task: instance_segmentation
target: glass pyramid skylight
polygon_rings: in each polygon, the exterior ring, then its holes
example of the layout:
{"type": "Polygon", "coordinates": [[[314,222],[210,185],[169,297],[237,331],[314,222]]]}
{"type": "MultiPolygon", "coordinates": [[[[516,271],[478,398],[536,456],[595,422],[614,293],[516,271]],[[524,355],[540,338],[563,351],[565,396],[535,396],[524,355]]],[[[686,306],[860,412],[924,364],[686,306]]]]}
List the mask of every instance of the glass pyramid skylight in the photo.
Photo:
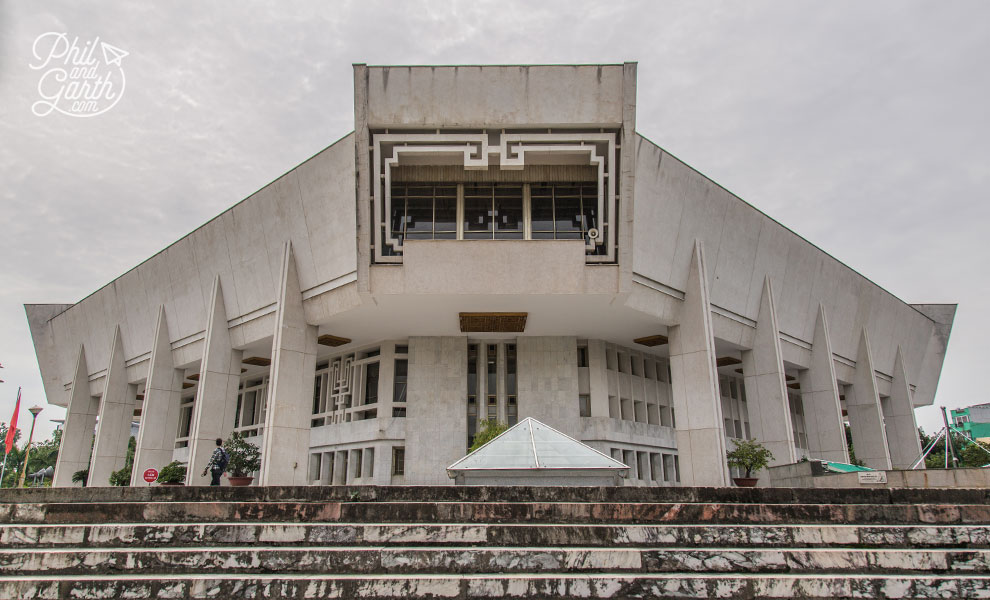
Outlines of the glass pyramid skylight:
{"type": "Polygon", "coordinates": [[[482,470],[561,469],[587,469],[628,470],[628,466],[532,418],[526,418],[477,450],[449,466],[447,471],[482,470]]]}

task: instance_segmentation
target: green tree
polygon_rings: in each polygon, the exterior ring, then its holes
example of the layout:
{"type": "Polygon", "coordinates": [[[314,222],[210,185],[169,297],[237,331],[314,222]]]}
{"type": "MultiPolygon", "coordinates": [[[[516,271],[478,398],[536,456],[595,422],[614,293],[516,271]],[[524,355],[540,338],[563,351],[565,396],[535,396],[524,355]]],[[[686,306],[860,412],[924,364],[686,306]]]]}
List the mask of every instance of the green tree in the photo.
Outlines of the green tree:
{"type": "Polygon", "coordinates": [[[750,478],[752,473],[764,468],[774,459],[772,452],[766,448],[758,440],[748,440],[732,439],[735,445],[734,449],[726,453],[727,462],[730,467],[737,468],[746,472],[744,478],[750,478]]]}
{"type": "MultiPolygon", "coordinates": [[[[58,430],[53,432],[52,437],[46,440],[34,442],[29,456],[27,473],[30,474],[50,467],[54,468],[57,462],[62,432],[58,430]]],[[[6,457],[6,471],[0,486],[5,487],[15,487],[19,480],[20,472],[23,467],[24,458],[26,447],[17,447],[18,443],[21,439],[22,431],[19,427],[15,434],[14,443],[10,453],[6,457]]],[[[0,422],[0,440],[5,440],[9,425],[0,422]]],[[[29,485],[30,481],[26,480],[24,485],[29,485]]],[[[45,484],[50,486],[50,478],[45,484]]]]}
{"type": "Polygon", "coordinates": [[[508,430],[508,425],[504,423],[500,423],[495,420],[482,420],[478,422],[478,430],[475,436],[472,444],[469,450],[470,454],[493,439],[508,430]]]}
{"type": "Polygon", "coordinates": [[[134,456],[136,449],[136,440],[134,436],[129,437],[128,445],[124,467],[112,473],[109,478],[109,482],[111,486],[129,486],[130,484],[134,456]]]}
{"type": "MultiPolygon", "coordinates": [[[[952,437],[952,443],[956,456],[959,460],[958,467],[965,468],[977,468],[982,467],[990,463],[990,446],[969,439],[953,432],[952,437]]],[[[944,435],[932,449],[925,459],[925,466],[929,469],[945,469],[947,448],[944,435]]],[[[934,438],[926,434],[920,427],[919,436],[923,449],[928,448],[934,438]]],[[[951,468],[952,459],[950,455],[948,464],[951,468]]]]}

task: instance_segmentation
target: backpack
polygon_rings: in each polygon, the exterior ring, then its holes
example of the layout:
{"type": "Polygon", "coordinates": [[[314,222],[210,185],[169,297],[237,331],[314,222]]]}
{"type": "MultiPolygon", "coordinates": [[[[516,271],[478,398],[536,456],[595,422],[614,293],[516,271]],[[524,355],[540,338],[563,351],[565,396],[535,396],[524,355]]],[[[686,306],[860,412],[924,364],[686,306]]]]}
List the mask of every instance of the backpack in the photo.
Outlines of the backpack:
{"type": "Polygon", "coordinates": [[[216,469],[222,473],[226,471],[226,468],[229,462],[229,454],[224,448],[220,448],[222,454],[219,462],[216,466],[216,469]]]}

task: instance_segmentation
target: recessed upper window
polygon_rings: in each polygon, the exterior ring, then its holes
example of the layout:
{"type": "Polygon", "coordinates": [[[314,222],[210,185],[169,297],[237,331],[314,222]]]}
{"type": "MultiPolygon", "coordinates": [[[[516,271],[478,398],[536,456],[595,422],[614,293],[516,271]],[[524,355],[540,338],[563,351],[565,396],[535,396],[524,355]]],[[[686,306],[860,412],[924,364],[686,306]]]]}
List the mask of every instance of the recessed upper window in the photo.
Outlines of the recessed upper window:
{"type": "Polygon", "coordinates": [[[399,240],[434,240],[451,239],[482,240],[529,239],[584,240],[590,243],[589,230],[600,227],[597,213],[598,192],[596,183],[502,183],[498,182],[440,183],[416,183],[394,182],[391,189],[392,209],[390,218],[391,236],[399,240]]]}

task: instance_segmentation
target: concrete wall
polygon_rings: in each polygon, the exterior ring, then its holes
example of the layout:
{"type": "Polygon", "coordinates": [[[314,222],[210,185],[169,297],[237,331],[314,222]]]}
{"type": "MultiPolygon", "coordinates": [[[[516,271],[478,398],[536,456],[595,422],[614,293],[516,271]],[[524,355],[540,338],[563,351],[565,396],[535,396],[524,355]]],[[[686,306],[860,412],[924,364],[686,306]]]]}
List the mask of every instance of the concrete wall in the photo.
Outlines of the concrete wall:
{"type": "Polygon", "coordinates": [[[619,126],[622,122],[622,89],[623,69],[621,65],[531,66],[411,66],[355,67],[359,77],[364,73],[364,88],[355,91],[368,99],[368,123],[369,127],[404,126],[435,126],[439,124],[449,127],[479,126],[490,127],[566,124],[619,126]]]}
{"type": "Polygon", "coordinates": [[[990,468],[894,470],[885,471],[887,484],[860,483],[858,473],[848,473],[813,476],[810,462],[768,468],[768,472],[761,472],[759,476],[768,478],[771,487],[784,488],[964,488],[990,489],[990,468]]]}
{"type": "MultiPolygon", "coordinates": [[[[712,306],[746,321],[756,321],[766,275],[772,279],[781,334],[811,345],[819,303],[824,306],[828,315],[833,353],[854,362],[862,329],[866,329],[872,344],[874,364],[879,373],[892,374],[897,346],[902,348],[910,385],[916,385],[941,369],[941,361],[925,361],[926,349],[936,330],[932,320],[743,201],[644,138],[637,137],[637,148],[633,272],[676,293],[685,289],[695,239],[703,242],[708,264],[708,284],[712,306]]],[[[715,336],[732,341],[739,324],[715,319],[715,336]]],[[[935,386],[927,386],[914,397],[914,405],[931,404],[935,386]]],[[[788,361],[800,360],[804,355],[790,344],[783,349],[788,361]]]]}
{"type": "Polygon", "coordinates": [[[91,377],[99,377],[108,364],[111,339],[115,326],[120,325],[129,381],[141,380],[147,367],[135,368],[137,362],[150,355],[159,306],[164,304],[168,319],[168,336],[174,350],[197,341],[204,333],[214,277],[220,275],[228,320],[234,323],[273,314],[283,244],[288,239],[292,242],[303,292],[356,272],[353,137],[347,136],[86,298],[45,323],[49,308],[28,306],[33,337],[45,343],[45,356],[39,356],[46,374],[46,392],[50,403],[65,404],[68,395],[59,387],[69,382],[80,343],[85,345],[91,377]]]}

